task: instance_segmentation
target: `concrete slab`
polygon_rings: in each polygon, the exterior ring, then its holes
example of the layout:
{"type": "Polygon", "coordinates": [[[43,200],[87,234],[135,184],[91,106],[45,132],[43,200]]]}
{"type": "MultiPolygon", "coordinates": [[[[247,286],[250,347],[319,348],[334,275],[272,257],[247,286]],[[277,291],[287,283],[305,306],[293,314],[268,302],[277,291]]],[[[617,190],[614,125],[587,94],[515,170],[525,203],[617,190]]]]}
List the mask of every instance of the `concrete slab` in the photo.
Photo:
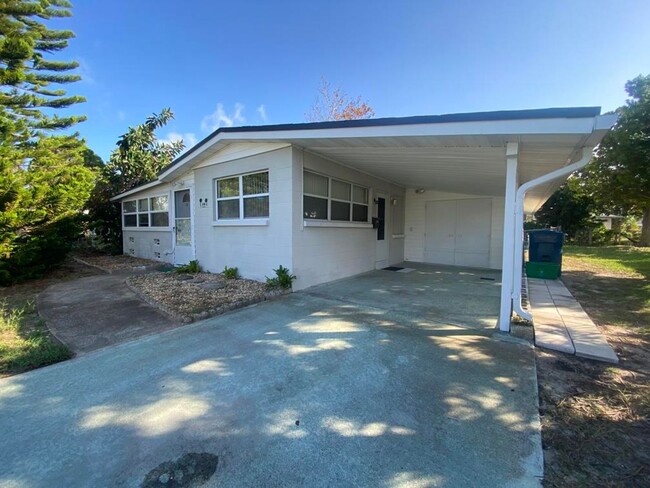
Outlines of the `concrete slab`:
{"type": "Polygon", "coordinates": [[[470,268],[464,268],[408,262],[398,266],[407,266],[415,270],[408,274],[379,270],[350,278],[309,288],[305,292],[315,296],[332,298],[354,304],[385,309],[436,322],[488,329],[494,329],[498,318],[501,280],[501,271],[470,268]]]}
{"type": "Polygon", "coordinates": [[[141,300],[125,285],[126,275],[113,274],[92,276],[72,281],[58,283],[46,289],[38,298],[38,311],[52,333],[76,353],[84,353],[104,347],[129,341],[146,335],[171,329],[182,324],[172,320],[160,311],[141,300]]]}
{"type": "Polygon", "coordinates": [[[538,347],[543,347],[595,360],[617,363],[619,358],[588,315],[561,281],[533,279],[529,279],[529,300],[534,317],[535,343],[538,347]]]}
{"type": "Polygon", "coordinates": [[[537,346],[570,354],[575,354],[575,348],[566,328],[558,326],[556,322],[549,322],[535,321],[535,343],[537,346]]]}
{"type": "Polygon", "coordinates": [[[492,339],[489,331],[439,324],[418,315],[359,305],[303,292],[129,343],[86,354],[77,359],[0,381],[0,487],[106,486],[137,487],[156,476],[155,468],[181,464],[198,456],[217,457],[216,471],[203,487],[298,486],[449,487],[540,486],[542,457],[534,355],[530,347],[492,339]]]}

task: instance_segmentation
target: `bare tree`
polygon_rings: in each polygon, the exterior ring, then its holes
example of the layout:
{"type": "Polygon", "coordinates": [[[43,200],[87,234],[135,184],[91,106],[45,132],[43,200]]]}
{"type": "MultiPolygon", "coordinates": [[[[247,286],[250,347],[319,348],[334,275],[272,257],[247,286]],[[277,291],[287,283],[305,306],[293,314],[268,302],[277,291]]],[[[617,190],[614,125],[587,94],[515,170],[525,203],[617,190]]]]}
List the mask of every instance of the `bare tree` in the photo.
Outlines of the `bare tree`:
{"type": "Polygon", "coordinates": [[[372,118],[375,114],[374,110],[359,96],[355,98],[351,98],[339,87],[333,89],[325,77],[321,77],[321,84],[319,88],[317,97],[311,109],[306,115],[306,119],[310,122],[364,119],[372,118]]]}

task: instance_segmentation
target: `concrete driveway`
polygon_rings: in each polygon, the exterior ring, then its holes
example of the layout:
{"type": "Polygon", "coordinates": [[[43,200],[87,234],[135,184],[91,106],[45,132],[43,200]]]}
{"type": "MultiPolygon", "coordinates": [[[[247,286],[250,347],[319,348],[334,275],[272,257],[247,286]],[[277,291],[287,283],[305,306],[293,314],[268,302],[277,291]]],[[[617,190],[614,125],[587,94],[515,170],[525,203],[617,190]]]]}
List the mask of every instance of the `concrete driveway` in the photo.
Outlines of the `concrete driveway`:
{"type": "Polygon", "coordinates": [[[90,353],[71,361],[0,381],[0,487],[102,486],[222,486],[235,487],[342,486],[403,487],[539,486],[542,464],[534,359],[531,347],[502,340],[490,330],[439,324],[412,314],[328,297],[322,288],[317,293],[299,293],[137,341],[90,353]]]}
{"type": "Polygon", "coordinates": [[[103,274],[55,284],[46,289],[38,298],[38,314],[45,320],[50,331],[61,341],[76,353],[84,353],[112,345],[127,342],[143,336],[167,330],[181,325],[141,299],[126,286],[125,281],[133,272],[122,274],[103,274]]]}

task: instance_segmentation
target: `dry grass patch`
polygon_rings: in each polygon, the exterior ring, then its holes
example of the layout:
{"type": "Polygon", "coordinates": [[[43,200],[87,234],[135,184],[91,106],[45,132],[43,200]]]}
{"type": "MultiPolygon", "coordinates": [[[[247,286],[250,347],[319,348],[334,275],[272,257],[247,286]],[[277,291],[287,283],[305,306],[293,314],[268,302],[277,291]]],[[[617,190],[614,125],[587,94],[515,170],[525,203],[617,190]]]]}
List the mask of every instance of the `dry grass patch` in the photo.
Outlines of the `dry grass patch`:
{"type": "Polygon", "coordinates": [[[545,486],[554,487],[588,486],[623,487],[648,486],[650,461],[650,388],[646,374],[600,364],[548,351],[538,351],[537,355],[545,462],[545,486]]]}
{"type": "Polygon", "coordinates": [[[620,363],[614,366],[547,351],[537,350],[537,360],[545,460],[545,485],[551,487],[595,486],[612,487],[650,487],[650,321],[650,290],[647,277],[650,254],[644,250],[617,248],[568,248],[565,252],[562,280],[598,326],[619,356],[620,363]]]}

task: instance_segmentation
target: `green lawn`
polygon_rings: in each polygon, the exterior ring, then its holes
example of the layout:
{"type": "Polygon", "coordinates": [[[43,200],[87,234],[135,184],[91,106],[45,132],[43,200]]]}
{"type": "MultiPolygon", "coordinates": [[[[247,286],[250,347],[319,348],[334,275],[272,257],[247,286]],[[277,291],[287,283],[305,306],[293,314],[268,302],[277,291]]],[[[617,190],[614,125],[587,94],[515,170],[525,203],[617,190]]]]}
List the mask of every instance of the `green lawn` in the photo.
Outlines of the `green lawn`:
{"type": "Polygon", "coordinates": [[[593,247],[565,246],[564,251],[562,280],[594,320],[601,325],[614,325],[635,328],[639,333],[650,334],[650,248],[640,248],[619,246],[593,247]]]}
{"type": "Polygon", "coordinates": [[[577,258],[584,262],[599,267],[604,271],[624,273],[633,273],[641,275],[647,279],[650,279],[650,248],[643,248],[623,246],[588,247],[582,246],[564,246],[564,255],[577,258]]]}

